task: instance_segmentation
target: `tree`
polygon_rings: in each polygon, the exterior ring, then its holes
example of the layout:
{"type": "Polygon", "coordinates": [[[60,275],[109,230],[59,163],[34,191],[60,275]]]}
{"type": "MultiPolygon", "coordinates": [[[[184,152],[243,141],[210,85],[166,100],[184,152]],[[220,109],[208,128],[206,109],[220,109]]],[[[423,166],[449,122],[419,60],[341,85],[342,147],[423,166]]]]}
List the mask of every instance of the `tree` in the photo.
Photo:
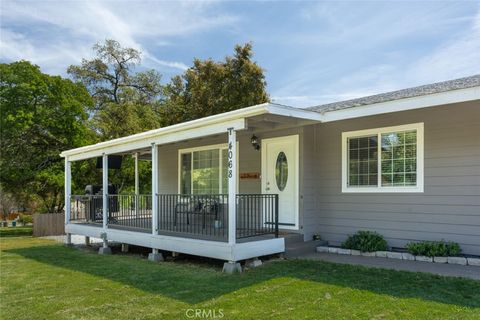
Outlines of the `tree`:
{"type": "Polygon", "coordinates": [[[0,183],[3,190],[17,196],[37,196],[41,199],[44,212],[60,212],[64,205],[63,189],[64,183],[64,163],[59,155],[61,151],[85,145],[93,141],[93,137],[86,124],[88,117],[86,110],[93,108],[93,102],[87,90],[83,85],[61,77],[43,74],[38,67],[26,61],[22,61],[9,64],[0,64],[0,110],[1,114],[0,133],[0,183]]]}
{"type": "Polygon", "coordinates": [[[97,56],[91,60],[83,59],[81,65],[77,66],[73,65],[68,68],[68,72],[74,79],[84,84],[94,100],[94,108],[91,109],[92,125],[95,131],[99,132],[102,140],[116,138],[156,128],[160,126],[159,116],[156,110],[164,89],[160,83],[161,77],[159,73],[154,70],[150,70],[143,72],[134,72],[135,67],[141,63],[141,53],[135,49],[122,47],[116,40],[107,40],[103,43],[98,43],[93,47],[97,56]]]}
{"type": "Polygon", "coordinates": [[[12,194],[6,192],[0,188],[0,213],[2,217],[3,221],[6,221],[9,214],[12,213],[15,206],[16,202],[12,194]]]}
{"type": "Polygon", "coordinates": [[[227,56],[223,62],[216,62],[211,59],[203,60],[195,59],[192,67],[185,71],[183,75],[174,77],[164,90],[166,96],[161,113],[162,125],[169,125],[237,109],[266,102],[270,99],[266,91],[266,83],[263,70],[257,63],[252,61],[253,52],[251,43],[247,43],[243,46],[237,45],[233,56],[227,56]]]}

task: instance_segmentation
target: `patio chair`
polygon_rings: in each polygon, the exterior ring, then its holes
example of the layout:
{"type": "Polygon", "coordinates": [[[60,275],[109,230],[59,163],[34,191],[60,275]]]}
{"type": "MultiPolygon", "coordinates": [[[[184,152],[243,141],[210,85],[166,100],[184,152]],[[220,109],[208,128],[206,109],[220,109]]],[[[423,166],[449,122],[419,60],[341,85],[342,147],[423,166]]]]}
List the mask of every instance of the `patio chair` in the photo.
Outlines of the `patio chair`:
{"type": "Polygon", "coordinates": [[[199,214],[202,216],[202,227],[205,228],[206,224],[206,218],[207,214],[211,215],[215,215],[215,219],[217,221],[219,208],[218,201],[214,199],[197,199],[194,197],[183,197],[180,201],[176,203],[175,208],[174,225],[177,226],[178,216],[180,214],[185,214],[187,219],[187,225],[191,224],[190,223],[190,215],[199,214]]]}

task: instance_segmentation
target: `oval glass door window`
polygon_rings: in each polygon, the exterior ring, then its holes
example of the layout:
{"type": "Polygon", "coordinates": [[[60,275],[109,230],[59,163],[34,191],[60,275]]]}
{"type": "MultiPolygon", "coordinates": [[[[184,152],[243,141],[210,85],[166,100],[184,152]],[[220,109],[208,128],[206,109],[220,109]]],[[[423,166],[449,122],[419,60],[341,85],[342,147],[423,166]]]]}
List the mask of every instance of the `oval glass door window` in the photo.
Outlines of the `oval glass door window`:
{"type": "Polygon", "coordinates": [[[288,177],[288,165],[287,158],[284,152],[283,151],[278,154],[276,162],[275,173],[276,180],[277,186],[280,191],[284,190],[286,186],[288,177]]]}

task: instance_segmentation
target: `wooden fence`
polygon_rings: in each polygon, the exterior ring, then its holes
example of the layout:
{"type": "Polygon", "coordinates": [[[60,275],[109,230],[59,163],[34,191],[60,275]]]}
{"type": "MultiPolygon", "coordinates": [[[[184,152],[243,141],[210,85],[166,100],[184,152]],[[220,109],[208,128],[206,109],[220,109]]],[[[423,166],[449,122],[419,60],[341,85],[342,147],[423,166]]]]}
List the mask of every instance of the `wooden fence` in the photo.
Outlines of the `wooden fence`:
{"type": "Polygon", "coordinates": [[[40,237],[40,236],[63,235],[65,234],[65,215],[62,213],[52,214],[54,213],[49,213],[45,214],[33,214],[33,236],[40,237]]]}

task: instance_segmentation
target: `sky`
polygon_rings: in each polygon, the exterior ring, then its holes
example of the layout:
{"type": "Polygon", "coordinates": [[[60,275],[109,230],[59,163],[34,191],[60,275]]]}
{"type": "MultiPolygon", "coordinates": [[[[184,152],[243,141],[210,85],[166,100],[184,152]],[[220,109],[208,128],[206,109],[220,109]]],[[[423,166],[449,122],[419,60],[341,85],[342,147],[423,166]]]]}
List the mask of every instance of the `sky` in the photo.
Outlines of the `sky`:
{"type": "Polygon", "coordinates": [[[380,1],[370,2],[362,1],[282,2],[268,1],[186,1],[180,2],[142,1],[15,1],[2,0],[0,6],[0,62],[10,62],[23,59],[39,65],[44,73],[66,76],[67,66],[80,63],[83,58],[93,58],[92,45],[106,39],[115,39],[123,45],[139,49],[143,54],[142,68],[153,68],[161,73],[166,83],[172,76],[181,73],[190,66],[194,58],[222,60],[226,55],[232,55],[235,44],[253,42],[254,60],[265,69],[268,91],[273,102],[299,107],[306,107],[467,76],[480,73],[480,1],[380,1]]]}

